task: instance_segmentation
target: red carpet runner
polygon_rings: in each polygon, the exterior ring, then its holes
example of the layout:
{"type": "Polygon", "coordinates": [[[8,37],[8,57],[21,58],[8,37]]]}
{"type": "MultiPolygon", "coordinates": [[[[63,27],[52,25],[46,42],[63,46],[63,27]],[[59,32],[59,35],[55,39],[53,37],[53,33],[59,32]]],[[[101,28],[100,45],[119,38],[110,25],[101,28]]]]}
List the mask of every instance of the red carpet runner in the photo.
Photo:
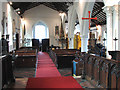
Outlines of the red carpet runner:
{"type": "MultiPolygon", "coordinates": [[[[80,83],[76,83],[78,82],[71,76],[64,77],[60,76],[62,77],[53,77],[55,78],[51,77],[37,78],[31,78],[27,81],[30,83],[27,84],[27,88],[82,88],[79,84],[80,83]]],[[[80,90],[82,89],[78,89],[80,90]]]]}
{"type": "Polygon", "coordinates": [[[57,69],[55,65],[47,53],[39,52],[38,54],[38,58],[36,72],[36,78],[29,78],[27,84],[26,89],[33,88],[78,88],[83,89],[72,76],[64,77],[63,78],[57,69]]]}
{"type": "Polygon", "coordinates": [[[37,67],[36,72],[36,77],[50,77],[61,76],[61,75],[57,69],[55,65],[47,53],[43,52],[45,53],[41,52],[39,52],[38,55],[37,67]]]}

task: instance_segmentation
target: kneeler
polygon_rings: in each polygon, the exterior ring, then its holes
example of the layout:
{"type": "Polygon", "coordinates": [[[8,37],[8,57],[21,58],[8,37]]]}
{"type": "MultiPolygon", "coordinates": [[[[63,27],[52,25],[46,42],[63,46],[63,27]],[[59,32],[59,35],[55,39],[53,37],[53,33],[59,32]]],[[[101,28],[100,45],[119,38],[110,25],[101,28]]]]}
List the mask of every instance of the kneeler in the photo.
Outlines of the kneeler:
{"type": "Polygon", "coordinates": [[[76,76],[76,64],[79,63],[73,60],[73,76],[76,76]]]}
{"type": "Polygon", "coordinates": [[[34,88],[39,88],[43,89],[48,88],[62,88],[60,89],[65,88],[69,88],[67,89],[72,88],[73,88],[73,89],[74,90],[74,89],[75,88],[79,90],[84,90],[76,80],[71,76],[66,76],[68,77],[62,76],[58,77],[45,77],[33,78],[29,78],[27,83],[26,90],[28,90],[34,88]]]}
{"type": "Polygon", "coordinates": [[[73,76],[79,76],[83,74],[83,69],[84,69],[83,65],[83,61],[82,61],[79,59],[75,60],[73,60],[73,64],[72,71],[73,76]]]}

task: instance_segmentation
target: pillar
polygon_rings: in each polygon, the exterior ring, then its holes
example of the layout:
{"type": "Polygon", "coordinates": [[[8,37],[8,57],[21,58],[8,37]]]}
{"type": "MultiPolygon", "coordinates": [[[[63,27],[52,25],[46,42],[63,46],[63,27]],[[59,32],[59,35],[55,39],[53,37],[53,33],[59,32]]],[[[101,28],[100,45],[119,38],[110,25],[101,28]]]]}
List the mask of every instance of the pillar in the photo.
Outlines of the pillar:
{"type": "Polygon", "coordinates": [[[73,49],[74,47],[74,35],[75,25],[77,14],[75,9],[74,6],[70,6],[69,8],[68,15],[68,31],[69,45],[69,49],[73,49]]]}
{"type": "Polygon", "coordinates": [[[118,16],[117,20],[118,18],[118,25],[117,23],[118,30],[117,31],[119,32],[115,32],[118,34],[118,49],[120,52],[120,7],[119,5],[117,12],[118,10],[117,16],[118,16]]]}
{"type": "MultiPolygon", "coordinates": [[[[1,71],[0,76],[0,90],[2,90],[2,57],[1,59],[2,51],[2,44],[1,40],[0,40],[0,73],[1,71]]],[[[0,0],[0,21],[2,20],[2,2],[0,0]]],[[[0,22],[0,38],[1,39],[2,29],[2,26],[0,22]]]]}
{"type": "Polygon", "coordinates": [[[74,37],[70,37],[69,40],[69,49],[74,49],[74,37]]]}
{"type": "Polygon", "coordinates": [[[110,6],[106,6],[105,8],[104,6],[104,12],[106,13],[107,27],[107,43],[106,47],[107,45],[106,50],[107,48],[106,54],[106,58],[107,58],[111,59],[111,55],[109,55],[108,51],[112,51],[113,49],[113,35],[112,24],[113,26],[112,19],[112,8],[110,6]]]}
{"type": "MultiPolygon", "coordinates": [[[[118,39],[118,5],[114,5],[112,8],[113,12],[113,39],[117,38],[118,39]]],[[[113,41],[113,48],[114,52],[116,49],[117,51],[119,47],[118,46],[118,40],[116,41],[117,42],[113,41]]]]}
{"type": "Polygon", "coordinates": [[[88,50],[88,35],[82,35],[81,38],[81,52],[87,52],[88,50]]]}

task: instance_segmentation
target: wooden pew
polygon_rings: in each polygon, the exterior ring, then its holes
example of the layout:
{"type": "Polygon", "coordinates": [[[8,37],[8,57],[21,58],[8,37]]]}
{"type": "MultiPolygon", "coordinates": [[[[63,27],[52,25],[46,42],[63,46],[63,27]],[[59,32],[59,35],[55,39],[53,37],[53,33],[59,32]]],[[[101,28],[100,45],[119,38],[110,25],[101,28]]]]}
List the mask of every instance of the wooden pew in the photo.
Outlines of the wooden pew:
{"type": "Polygon", "coordinates": [[[112,89],[117,88],[119,90],[120,88],[120,61],[112,60],[112,62],[110,68],[110,82],[111,80],[110,85],[112,89]]]}
{"type": "Polygon", "coordinates": [[[32,67],[36,67],[37,53],[37,49],[29,50],[31,49],[21,49],[19,50],[18,50],[14,53],[17,55],[18,55],[15,61],[15,67],[19,67],[17,68],[21,67],[25,68],[32,67]]]}
{"type": "Polygon", "coordinates": [[[72,61],[74,60],[76,51],[79,51],[75,49],[54,49],[56,50],[51,50],[50,52],[50,56],[51,56],[54,61],[57,61],[55,62],[57,67],[60,68],[72,68],[72,61]],[[53,59],[53,58],[54,58],[55,59],[53,59]]]}
{"type": "Polygon", "coordinates": [[[108,88],[109,84],[108,80],[109,82],[109,73],[110,65],[109,67],[110,62],[106,59],[105,58],[101,58],[100,65],[100,72],[99,70],[100,75],[100,79],[99,82],[100,80],[100,85],[105,88],[108,88]]]}
{"type": "Polygon", "coordinates": [[[94,60],[94,56],[90,55],[88,59],[86,61],[86,66],[85,64],[86,70],[86,78],[87,78],[90,80],[94,79],[93,78],[93,64],[95,61],[94,60]],[[88,76],[89,77],[87,77],[87,76],[88,76]]]}
{"type": "Polygon", "coordinates": [[[98,86],[100,83],[100,71],[99,73],[100,69],[100,58],[96,57],[95,56],[95,61],[93,66],[93,70],[94,74],[93,72],[93,78],[98,86]]]}
{"type": "Polygon", "coordinates": [[[12,56],[8,55],[4,55],[6,56],[2,56],[2,88],[3,88],[7,87],[10,83],[15,82],[15,79],[13,73],[12,60],[12,56]]]}
{"type": "Polygon", "coordinates": [[[85,68],[84,69],[85,73],[84,71],[85,78],[95,85],[96,86],[98,86],[104,88],[109,88],[119,90],[120,86],[120,61],[118,61],[111,59],[107,59],[102,57],[91,55],[87,53],[85,54],[84,55],[85,58],[81,58],[83,59],[85,68]]]}
{"type": "Polygon", "coordinates": [[[24,50],[22,49],[29,50],[37,50],[38,53],[39,49],[39,48],[35,46],[31,46],[33,47],[20,47],[19,51],[20,50],[24,50]]]}

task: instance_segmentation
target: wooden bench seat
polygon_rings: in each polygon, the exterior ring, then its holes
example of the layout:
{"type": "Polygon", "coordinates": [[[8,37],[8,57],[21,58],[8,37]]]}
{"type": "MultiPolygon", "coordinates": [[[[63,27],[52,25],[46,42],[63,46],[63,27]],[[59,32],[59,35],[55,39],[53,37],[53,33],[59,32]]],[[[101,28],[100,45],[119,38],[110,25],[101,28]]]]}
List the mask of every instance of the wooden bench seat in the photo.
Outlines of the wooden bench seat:
{"type": "Polygon", "coordinates": [[[74,60],[76,51],[79,51],[75,49],[57,49],[53,50],[50,50],[50,54],[49,52],[50,56],[54,62],[57,66],[59,68],[72,68],[72,61],[74,60]]]}
{"type": "Polygon", "coordinates": [[[19,50],[18,50],[14,53],[18,56],[17,57],[15,61],[15,66],[19,68],[21,67],[24,68],[32,67],[36,67],[37,54],[37,50],[35,49],[32,50],[28,49],[21,49],[19,50]]]}
{"type": "Polygon", "coordinates": [[[116,88],[116,90],[118,90],[120,87],[120,61],[115,60],[111,59],[105,59],[107,58],[97,56],[91,55],[87,53],[85,53],[84,56],[84,58],[82,58],[84,62],[84,67],[85,65],[84,72],[85,78],[90,81],[93,85],[104,88],[109,88],[113,89],[116,88]]]}

